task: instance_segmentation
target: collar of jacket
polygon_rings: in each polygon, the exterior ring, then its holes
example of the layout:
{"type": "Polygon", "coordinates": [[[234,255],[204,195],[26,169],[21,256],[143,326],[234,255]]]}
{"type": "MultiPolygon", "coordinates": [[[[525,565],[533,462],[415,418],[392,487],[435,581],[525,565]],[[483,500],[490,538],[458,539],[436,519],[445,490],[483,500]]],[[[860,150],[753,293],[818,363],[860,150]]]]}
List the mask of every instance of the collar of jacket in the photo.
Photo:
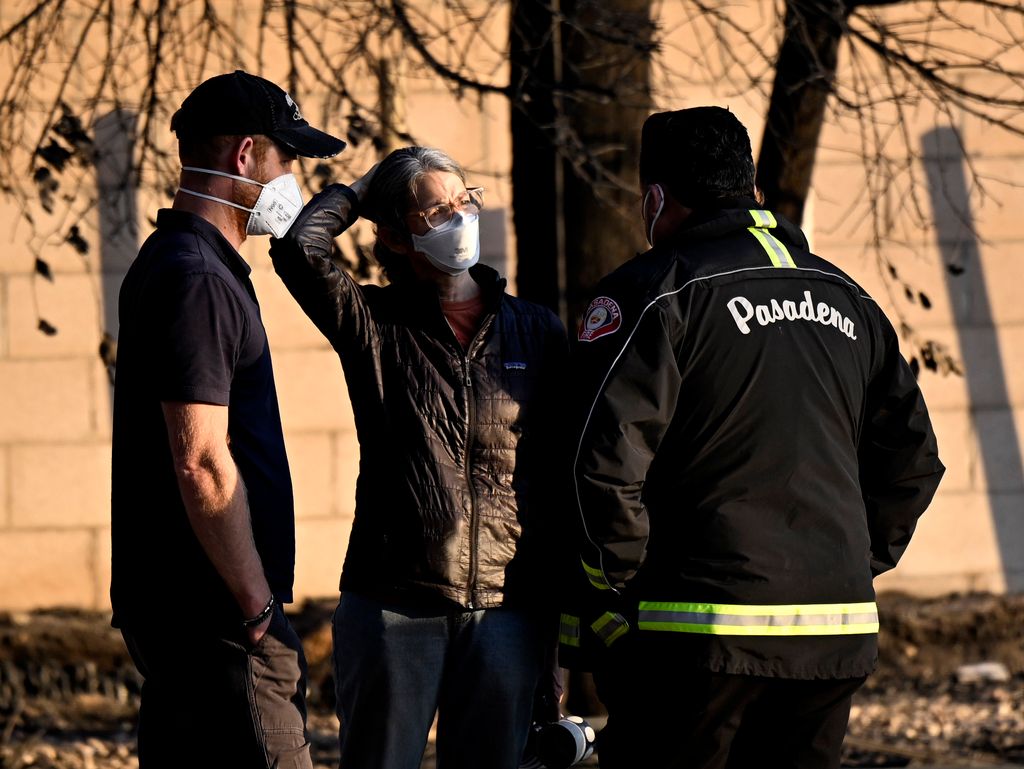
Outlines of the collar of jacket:
{"type": "MultiPolygon", "coordinates": [[[[496,270],[486,265],[478,263],[469,269],[470,277],[477,283],[481,290],[487,312],[494,311],[500,303],[504,294],[507,284],[507,280],[501,277],[496,270]]],[[[440,301],[433,285],[428,281],[410,279],[393,285],[410,300],[418,305],[436,305],[440,308],[440,301]]]]}
{"type": "MultiPolygon", "coordinates": [[[[733,232],[745,230],[756,225],[750,210],[766,210],[751,198],[720,199],[715,207],[697,208],[675,232],[665,240],[668,244],[680,244],[714,239],[733,232]]],[[[787,244],[803,249],[808,249],[808,243],[802,231],[780,214],[772,212],[777,225],[770,229],[774,235],[787,244]]]]}
{"type": "Polygon", "coordinates": [[[469,272],[471,277],[480,287],[487,312],[494,312],[500,304],[504,295],[507,284],[507,280],[499,275],[497,271],[489,266],[479,263],[470,268],[469,272]]]}
{"type": "MultiPolygon", "coordinates": [[[[430,282],[410,279],[396,284],[392,284],[411,316],[417,319],[419,323],[437,335],[452,333],[444,317],[437,291],[430,282]]],[[[470,276],[480,287],[485,306],[484,317],[496,313],[502,302],[507,284],[507,280],[503,278],[491,267],[479,263],[469,269],[470,276]]]]}

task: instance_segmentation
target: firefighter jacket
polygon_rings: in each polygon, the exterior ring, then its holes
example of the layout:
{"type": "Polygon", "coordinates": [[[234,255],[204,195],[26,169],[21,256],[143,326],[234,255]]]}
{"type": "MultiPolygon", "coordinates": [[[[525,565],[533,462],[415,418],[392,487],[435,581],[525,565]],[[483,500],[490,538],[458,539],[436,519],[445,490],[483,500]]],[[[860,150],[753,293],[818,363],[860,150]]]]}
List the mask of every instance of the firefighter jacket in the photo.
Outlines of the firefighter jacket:
{"type": "MultiPolygon", "coordinates": [[[[360,450],[355,512],[340,588],[407,605],[455,604],[467,608],[486,608],[535,600],[549,582],[546,549],[552,540],[545,528],[560,502],[550,491],[559,480],[553,455],[564,445],[556,419],[568,350],[564,327],[550,310],[505,294],[505,283],[492,268],[477,264],[470,272],[482,290],[486,308],[479,330],[465,351],[445,318],[434,286],[411,279],[386,286],[360,285],[331,260],[332,238],[354,222],[355,196],[337,184],[308,206],[314,215],[297,221],[284,239],[271,243],[273,266],[293,296],[341,357],[360,450]],[[318,218],[331,220],[318,238],[318,218]]],[[[312,397],[337,398],[339,393],[314,391],[312,397]]]]}
{"type": "Polygon", "coordinates": [[[572,358],[582,415],[573,478],[583,544],[580,569],[589,589],[588,610],[564,615],[560,640],[570,653],[589,635],[605,646],[624,636],[680,643],[680,661],[717,672],[805,679],[863,676],[874,667],[878,621],[872,578],[896,565],[943,474],[932,427],[913,373],[899,352],[896,334],[878,305],[841,270],[809,252],[803,233],[782,218],[741,199],[714,211],[695,212],[678,233],[605,277],[582,322],[572,358]]]}

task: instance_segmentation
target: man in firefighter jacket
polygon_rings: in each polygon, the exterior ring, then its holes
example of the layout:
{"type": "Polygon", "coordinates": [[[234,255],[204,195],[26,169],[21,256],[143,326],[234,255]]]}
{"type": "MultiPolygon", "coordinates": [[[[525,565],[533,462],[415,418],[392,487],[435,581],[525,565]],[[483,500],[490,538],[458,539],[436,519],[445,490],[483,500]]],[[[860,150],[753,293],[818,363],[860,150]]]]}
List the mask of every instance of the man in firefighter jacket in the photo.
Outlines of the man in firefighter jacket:
{"type": "Polygon", "coordinates": [[[575,353],[582,421],[573,470],[582,544],[580,569],[594,610],[562,615],[561,648],[570,653],[592,644],[606,649],[594,677],[610,718],[598,744],[602,767],[837,767],[852,695],[874,667],[878,624],[872,577],[896,566],[943,473],[925,403],[891,325],[875,302],[844,272],[809,251],[801,230],[756,203],[751,149],[746,129],[729,111],[713,106],[654,114],[643,124],[640,166],[643,223],[652,247],[604,278],[581,323],[575,353]]]}

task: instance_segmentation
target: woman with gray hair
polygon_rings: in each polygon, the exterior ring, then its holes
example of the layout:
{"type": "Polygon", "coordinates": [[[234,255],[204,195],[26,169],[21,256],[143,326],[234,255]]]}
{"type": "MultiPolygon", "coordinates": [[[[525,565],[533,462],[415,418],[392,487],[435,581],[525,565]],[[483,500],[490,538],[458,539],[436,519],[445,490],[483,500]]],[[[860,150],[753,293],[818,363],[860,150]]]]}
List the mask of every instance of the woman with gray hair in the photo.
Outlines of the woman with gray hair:
{"type": "Polygon", "coordinates": [[[338,352],[346,377],[360,447],[355,516],[341,579],[342,594],[334,619],[334,662],[343,769],[413,769],[419,766],[434,715],[438,713],[437,762],[447,769],[513,769],[519,765],[530,724],[534,695],[556,636],[552,542],[555,517],[561,507],[560,388],[568,348],[564,328],[550,310],[505,294],[505,283],[492,268],[478,264],[482,189],[467,186],[462,168],[439,149],[412,147],[397,150],[352,186],[332,185],[313,198],[284,237],[270,248],[275,269],[300,305],[338,352]],[[331,260],[333,241],[359,214],[376,223],[375,254],[390,281],[388,286],[360,285],[331,260]]]}

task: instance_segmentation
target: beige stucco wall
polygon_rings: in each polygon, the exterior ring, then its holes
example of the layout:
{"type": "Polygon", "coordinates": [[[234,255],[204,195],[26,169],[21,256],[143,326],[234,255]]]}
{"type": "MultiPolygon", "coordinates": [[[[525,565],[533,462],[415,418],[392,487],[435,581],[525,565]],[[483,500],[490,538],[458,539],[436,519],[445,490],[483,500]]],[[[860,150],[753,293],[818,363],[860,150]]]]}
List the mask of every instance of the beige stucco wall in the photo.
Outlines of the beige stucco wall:
{"type": "MultiPolygon", "coordinates": [[[[968,210],[977,231],[977,237],[954,221],[953,211],[923,195],[924,210],[937,221],[930,229],[912,234],[904,246],[887,248],[902,280],[931,299],[931,309],[907,301],[900,286],[885,280],[873,254],[865,254],[863,220],[850,227],[840,223],[851,214],[844,194],[857,162],[828,152],[815,175],[815,235],[817,247],[858,278],[879,301],[896,324],[901,315],[921,337],[942,342],[963,364],[964,376],[940,376],[927,372],[920,379],[930,410],[947,472],[934,503],[921,522],[913,543],[899,569],[879,580],[879,586],[929,594],[969,589],[1018,591],[1024,589],[1024,482],[1022,478],[1020,441],[1024,421],[1023,308],[1019,296],[1024,270],[1024,222],[1019,213],[1024,202],[1024,144],[965,117],[961,123],[971,164],[990,181],[1003,178],[1011,185],[995,184],[993,197],[972,202],[968,210]],[[952,262],[965,270],[955,277],[945,266],[952,262]]],[[[964,161],[951,155],[941,161],[947,174],[970,176],[964,161]]],[[[935,123],[923,116],[912,127],[911,135],[920,143],[935,123]]],[[[838,145],[844,137],[831,126],[823,140],[838,145]]],[[[863,206],[852,217],[864,219],[863,206]]]]}
{"type": "MultiPolygon", "coordinates": [[[[1024,196],[1020,188],[995,185],[985,206],[972,212],[982,237],[972,252],[969,240],[945,244],[969,255],[963,275],[952,280],[942,265],[938,228],[920,231],[891,253],[902,279],[931,298],[932,310],[910,303],[883,280],[872,250],[864,205],[850,205],[862,193],[862,165],[855,151],[857,138],[848,125],[830,124],[825,131],[806,223],[814,248],[858,279],[895,319],[900,314],[923,336],[941,341],[973,365],[964,378],[923,373],[921,381],[932,412],[948,474],[900,569],[879,581],[880,587],[930,594],[952,590],[1024,588],[1024,486],[1020,464],[1020,434],[1024,427],[1024,369],[1015,364],[1024,354],[1024,303],[1017,298],[1024,270],[1020,254],[1024,241],[1024,196]]],[[[106,608],[109,571],[109,480],[110,386],[96,352],[124,263],[101,264],[96,249],[85,259],[64,246],[44,250],[55,276],[52,283],[33,276],[33,256],[25,245],[28,231],[13,205],[0,206],[0,610],[62,605],[106,608]],[[44,336],[35,327],[40,314],[61,330],[56,336],[44,336]]],[[[295,482],[298,560],[295,583],[299,597],[334,594],[351,521],[357,460],[351,412],[338,359],[290,299],[271,270],[264,239],[252,239],[242,251],[251,266],[273,352],[287,445],[295,482]]],[[[501,212],[484,246],[488,258],[512,274],[508,182],[510,150],[508,106],[497,96],[458,100],[438,82],[419,77],[407,84],[408,128],[420,142],[448,148],[488,190],[488,208],[501,212]]],[[[722,77],[677,87],[658,81],[658,98],[664,108],[716,103],[729,105],[747,123],[756,146],[762,130],[763,95],[739,92],[722,77]]],[[[963,118],[967,147],[979,168],[1024,184],[1024,143],[963,118]]],[[[138,201],[143,238],[150,218],[167,199],[138,201]]],[[[919,138],[936,123],[923,108],[915,114],[910,134],[919,138]]],[[[691,44],[682,29],[665,50],[670,62],[691,44]]],[[[673,29],[681,4],[664,3],[665,29],[673,29]]]]}

